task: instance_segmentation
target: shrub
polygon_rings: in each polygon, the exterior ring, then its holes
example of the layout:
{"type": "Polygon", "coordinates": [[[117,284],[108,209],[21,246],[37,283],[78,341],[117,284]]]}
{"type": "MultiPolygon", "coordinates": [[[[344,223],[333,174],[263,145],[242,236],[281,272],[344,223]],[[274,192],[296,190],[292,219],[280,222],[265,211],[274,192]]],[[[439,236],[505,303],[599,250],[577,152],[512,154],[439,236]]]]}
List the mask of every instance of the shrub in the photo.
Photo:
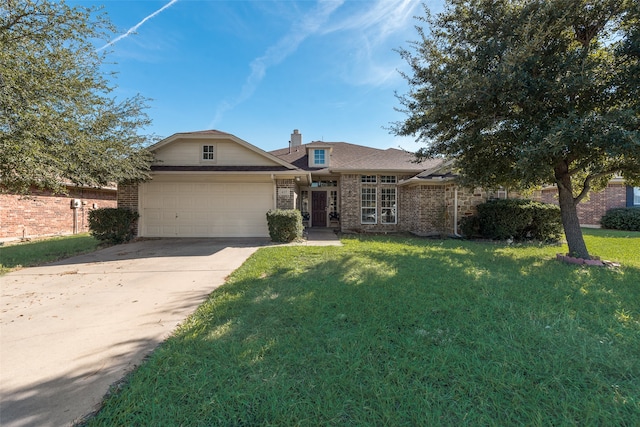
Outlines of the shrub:
{"type": "Polygon", "coordinates": [[[459,229],[464,237],[471,238],[480,236],[480,228],[479,219],[477,215],[463,217],[460,223],[459,229]]]}
{"type": "Polygon", "coordinates": [[[478,206],[478,216],[467,219],[462,223],[462,230],[466,237],[473,237],[476,232],[482,237],[494,239],[503,239],[512,238],[516,240],[523,240],[558,241],[562,234],[562,226],[559,207],[555,205],[520,199],[491,200],[478,206]]]}
{"type": "Polygon", "coordinates": [[[135,234],[135,228],[136,222],[139,217],[138,213],[128,209],[118,208],[101,208],[89,212],[88,220],[90,232],[96,239],[113,243],[122,243],[131,240],[135,234]]]}
{"type": "Polygon", "coordinates": [[[640,208],[628,207],[630,208],[616,208],[608,210],[604,216],[601,219],[600,223],[604,228],[624,230],[629,231],[640,231],[640,208]]]}
{"type": "Polygon", "coordinates": [[[281,210],[277,209],[266,212],[270,237],[275,242],[290,242],[302,237],[303,226],[302,223],[302,217],[299,210],[281,210]]]}

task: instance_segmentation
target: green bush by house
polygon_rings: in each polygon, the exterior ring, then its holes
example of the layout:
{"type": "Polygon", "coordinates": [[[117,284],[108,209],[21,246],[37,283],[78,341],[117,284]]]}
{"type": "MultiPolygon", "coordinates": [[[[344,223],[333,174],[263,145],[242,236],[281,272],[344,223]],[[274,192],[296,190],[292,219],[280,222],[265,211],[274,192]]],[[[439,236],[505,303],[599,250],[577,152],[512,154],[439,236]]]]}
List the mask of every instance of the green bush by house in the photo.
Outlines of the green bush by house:
{"type": "Polygon", "coordinates": [[[601,222],[602,227],[610,229],[616,229],[630,231],[640,231],[640,208],[628,207],[630,208],[616,208],[608,210],[606,214],[602,217],[601,222]]]}
{"type": "Polygon", "coordinates": [[[302,217],[299,210],[281,210],[277,209],[266,212],[270,237],[275,242],[290,242],[302,237],[303,226],[302,223],[302,217]]]}
{"type": "Polygon", "coordinates": [[[96,239],[113,243],[122,243],[131,240],[135,234],[135,227],[139,214],[128,209],[116,208],[103,208],[90,211],[88,219],[90,232],[96,239]]]}
{"type": "Polygon", "coordinates": [[[464,235],[468,237],[480,236],[486,238],[501,240],[511,238],[518,240],[556,241],[560,239],[563,230],[561,221],[560,210],[558,206],[524,199],[501,199],[491,201],[478,205],[478,215],[466,218],[461,224],[461,229],[464,235]]]}

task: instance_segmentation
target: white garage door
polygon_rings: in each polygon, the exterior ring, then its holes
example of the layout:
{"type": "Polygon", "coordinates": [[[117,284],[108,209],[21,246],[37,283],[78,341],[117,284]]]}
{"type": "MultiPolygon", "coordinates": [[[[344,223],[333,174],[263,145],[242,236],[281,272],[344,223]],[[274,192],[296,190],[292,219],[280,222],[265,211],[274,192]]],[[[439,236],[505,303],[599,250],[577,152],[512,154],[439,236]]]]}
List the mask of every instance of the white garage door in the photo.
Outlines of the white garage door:
{"type": "Polygon", "coordinates": [[[140,235],[147,237],[264,237],[268,236],[266,213],[273,205],[273,184],[269,182],[254,183],[212,182],[160,182],[152,181],[141,185],[141,205],[140,235]]]}

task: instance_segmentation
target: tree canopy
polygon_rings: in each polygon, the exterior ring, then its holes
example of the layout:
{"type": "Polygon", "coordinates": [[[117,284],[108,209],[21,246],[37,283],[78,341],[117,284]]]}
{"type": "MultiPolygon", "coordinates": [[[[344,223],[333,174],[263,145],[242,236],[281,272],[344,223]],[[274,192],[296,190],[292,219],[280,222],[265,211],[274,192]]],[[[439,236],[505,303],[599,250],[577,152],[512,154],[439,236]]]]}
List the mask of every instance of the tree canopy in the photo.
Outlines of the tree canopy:
{"type": "Polygon", "coordinates": [[[147,175],[152,155],[144,148],[149,142],[149,138],[138,133],[151,122],[145,112],[146,100],[140,96],[119,100],[112,95],[111,75],[107,74],[102,67],[106,54],[97,52],[92,40],[105,40],[114,30],[106,16],[96,10],[69,6],[62,1],[36,0],[0,1],[0,188],[4,191],[26,193],[32,185],[64,192],[66,184],[100,186],[119,181],[144,179],[147,175]]]}
{"type": "Polygon", "coordinates": [[[631,182],[639,182],[640,175],[640,2],[632,0],[449,0],[442,13],[433,16],[425,6],[425,16],[417,18],[419,40],[398,51],[410,64],[411,72],[404,74],[410,86],[409,92],[398,97],[407,118],[393,125],[392,132],[401,135],[413,135],[426,145],[418,152],[419,156],[443,156],[456,159],[462,183],[490,187],[529,188],[546,184],[556,184],[569,251],[585,259],[589,257],[579,226],[576,207],[591,189],[601,189],[616,174],[621,174],[631,182]]]}

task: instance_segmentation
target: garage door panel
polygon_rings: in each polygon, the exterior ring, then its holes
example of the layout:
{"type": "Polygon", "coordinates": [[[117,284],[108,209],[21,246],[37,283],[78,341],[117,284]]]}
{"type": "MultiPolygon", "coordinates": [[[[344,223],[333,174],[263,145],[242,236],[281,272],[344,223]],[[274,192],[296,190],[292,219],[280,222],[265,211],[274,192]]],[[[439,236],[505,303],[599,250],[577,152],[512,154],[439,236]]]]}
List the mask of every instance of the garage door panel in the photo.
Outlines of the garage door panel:
{"type": "Polygon", "coordinates": [[[201,183],[171,183],[154,181],[141,185],[141,235],[151,237],[261,237],[268,236],[266,213],[273,205],[273,183],[201,183]]]}

